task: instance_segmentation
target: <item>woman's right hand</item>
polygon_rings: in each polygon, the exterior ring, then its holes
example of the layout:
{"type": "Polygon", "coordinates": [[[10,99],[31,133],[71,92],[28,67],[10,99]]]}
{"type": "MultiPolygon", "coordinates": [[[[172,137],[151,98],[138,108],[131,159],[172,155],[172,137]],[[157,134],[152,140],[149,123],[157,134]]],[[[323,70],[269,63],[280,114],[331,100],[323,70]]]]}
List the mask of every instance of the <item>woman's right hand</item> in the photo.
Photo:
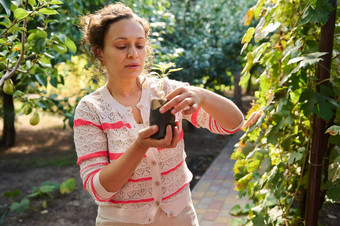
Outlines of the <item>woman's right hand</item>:
{"type": "Polygon", "coordinates": [[[178,142],[179,142],[179,130],[178,126],[174,126],[173,132],[171,125],[168,125],[166,129],[166,135],[163,139],[157,140],[158,139],[153,139],[150,137],[158,131],[158,127],[157,125],[153,125],[153,126],[143,129],[139,131],[137,141],[136,139],[136,144],[140,147],[146,149],[151,148],[149,147],[162,148],[172,148],[176,147],[178,142]]]}

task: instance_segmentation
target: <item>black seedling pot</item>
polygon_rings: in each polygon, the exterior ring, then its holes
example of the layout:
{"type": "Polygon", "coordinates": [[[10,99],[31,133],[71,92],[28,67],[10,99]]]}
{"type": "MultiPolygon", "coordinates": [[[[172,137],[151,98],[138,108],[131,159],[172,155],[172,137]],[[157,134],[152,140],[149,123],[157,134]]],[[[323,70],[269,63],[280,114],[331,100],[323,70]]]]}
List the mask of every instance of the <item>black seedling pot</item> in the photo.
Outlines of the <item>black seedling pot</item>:
{"type": "Polygon", "coordinates": [[[156,139],[162,139],[165,137],[166,133],[166,128],[169,123],[172,127],[173,130],[175,126],[175,115],[171,114],[170,110],[162,114],[159,111],[160,107],[161,107],[168,101],[165,99],[152,99],[151,103],[150,112],[150,126],[153,125],[158,125],[159,130],[158,131],[158,132],[151,136],[151,138],[156,139]]]}

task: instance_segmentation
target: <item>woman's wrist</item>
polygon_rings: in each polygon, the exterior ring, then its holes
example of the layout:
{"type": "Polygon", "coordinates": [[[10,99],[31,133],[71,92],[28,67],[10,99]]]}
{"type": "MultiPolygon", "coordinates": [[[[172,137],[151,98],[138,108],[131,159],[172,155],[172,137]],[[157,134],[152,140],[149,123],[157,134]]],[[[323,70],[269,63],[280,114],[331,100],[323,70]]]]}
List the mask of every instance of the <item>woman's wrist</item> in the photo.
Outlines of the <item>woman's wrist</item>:
{"type": "Polygon", "coordinates": [[[132,145],[132,149],[138,151],[139,153],[143,153],[145,154],[149,148],[146,144],[143,143],[140,139],[136,139],[134,143],[132,145]]]}

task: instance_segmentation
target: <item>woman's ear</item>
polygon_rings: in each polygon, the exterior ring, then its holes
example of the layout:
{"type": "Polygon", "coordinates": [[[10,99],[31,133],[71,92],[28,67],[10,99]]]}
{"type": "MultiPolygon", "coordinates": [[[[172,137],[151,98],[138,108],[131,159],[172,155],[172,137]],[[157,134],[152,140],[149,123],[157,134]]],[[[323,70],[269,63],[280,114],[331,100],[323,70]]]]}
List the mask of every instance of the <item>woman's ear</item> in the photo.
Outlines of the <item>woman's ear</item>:
{"type": "Polygon", "coordinates": [[[103,56],[103,52],[102,49],[98,48],[99,47],[95,47],[94,46],[93,51],[95,55],[99,60],[102,64],[103,65],[105,65],[105,61],[103,56]]]}

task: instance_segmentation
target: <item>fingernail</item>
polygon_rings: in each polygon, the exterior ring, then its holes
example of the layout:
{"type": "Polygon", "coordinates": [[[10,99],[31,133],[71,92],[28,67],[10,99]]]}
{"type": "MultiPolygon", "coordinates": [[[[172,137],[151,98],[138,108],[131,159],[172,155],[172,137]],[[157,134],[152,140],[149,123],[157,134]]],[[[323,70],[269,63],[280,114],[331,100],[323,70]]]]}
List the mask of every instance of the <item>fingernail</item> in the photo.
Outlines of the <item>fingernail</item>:
{"type": "Polygon", "coordinates": [[[177,113],[176,112],[175,109],[171,110],[172,115],[173,114],[177,113]]]}
{"type": "Polygon", "coordinates": [[[160,113],[163,113],[164,112],[164,108],[163,107],[159,109],[160,113]]]}

